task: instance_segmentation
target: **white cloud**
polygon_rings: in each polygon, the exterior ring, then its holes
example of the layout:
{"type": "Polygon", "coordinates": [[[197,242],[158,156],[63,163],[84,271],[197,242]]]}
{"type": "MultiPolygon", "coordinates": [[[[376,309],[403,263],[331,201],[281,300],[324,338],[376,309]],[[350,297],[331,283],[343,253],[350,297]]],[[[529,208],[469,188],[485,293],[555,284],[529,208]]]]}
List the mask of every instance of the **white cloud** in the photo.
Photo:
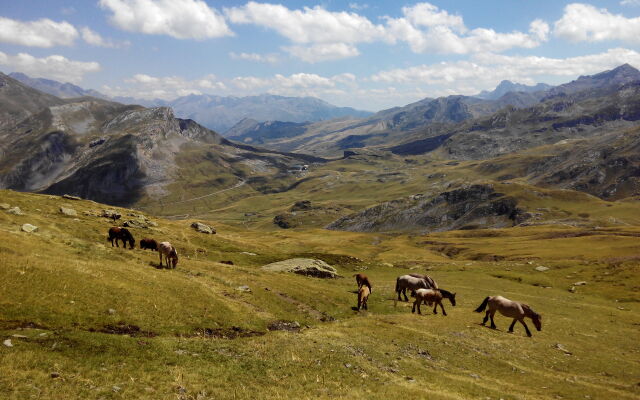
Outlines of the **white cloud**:
{"type": "Polygon", "coordinates": [[[640,53],[633,50],[618,48],[596,54],[562,59],[532,56],[510,56],[488,53],[474,55],[471,60],[424,65],[401,69],[382,71],[370,77],[371,81],[379,83],[419,86],[429,91],[431,96],[438,95],[461,94],[472,95],[484,89],[493,89],[501,80],[506,79],[521,83],[530,84],[550,79],[555,80],[564,80],[574,78],[580,75],[594,74],[627,63],[640,66],[640,53]]]}
{"type": "Polygon", "coordinates": [[[372,23],[366,18],[355,13],[345,12],[330,12],[319,6],[311,8],[307,7],[301,10],[291,10],[284,6],[275,4],[258,3],[251,1],[244,6],[225,9],[225,13],[230,21],[237,24],[252,24],[272,29],[291,41],[295,43],[349,43],[370,42],[381,38],[385,32],[383,27],[372,23]]]}
{"type": "Polygon", "coordinates": [[[60,13],[64,15],[70,15],[75,14],[77,10],[73,7],[72,6],[70,7],[63,7],[60,9],[60,13]]]}
{"type": "Polygon", "coordinates": [[[207,90],[226,90],[224,83],[217,81],[215,75],[208,75],[198,79],[190,80],[178,76],[158,77],[152,76],[145,74],[137,74],[132,77],[125,80],[127,87],[115,86],[103,86],[102,89],[105,94],[113,97],[117,96],[132,97],[143,99],[157,99],[172,100],[178,97],[193,94],[201,94],[207,90]]]}
{"type": "Polygon", "coordinates": [[[542,42],[547,40],[549,29],[548,25],[542,20],[534,20],[530,25],[529,33],[515,31],[510,33],[498,33],[492,29],[480,28],[468,30],[461,16],[453,15],[428,3],[419,3],[412,7],[404,7],[402,11],[404,16],[400,18],[394,18],[386,17],[387,39],[393,41],[403,41],[408,43],[414,53],[464,54],[490,51],[499,52],[518,47],[523,48],[531,48],[539,46],[542,42]]]}
{"type": "Polygon", "coordinates": [[[555,35],[573,42],[585,41],[592,42],[596,42],[610,40],[621,40],[634,43],[640,43],[640,17],[636,18],[627,18],[623,15],[613,14],[604,9],[598,9],[593,6],[586,4],[574,3],[566,6],[563,15],[560,20],[556,21],[554,31],[555,35]]]}
{"type": "Polygon", "coordinates": [[[625,6],[640,6],[640,0],[622,0],[620,3],[620,5],[625,6]]]}
{"type": "Polygon", "coordinates": [[[100,70],[100,64],[96,62],[86,62],[70,60],[60,55],[53,55],[42,58],[37,58],[29,54],[24,53],[20,53],[16,55],[9,55],[0,51],[0,65],[5,65],[14,71],[21,72],[34,77],[40,77],[52,79],[64,82],[79,83],[87,73],[96,72],[100,70]]]}
{"type": "Polygon", "coordinates": [[[277,54],[268,54],[246,53],[242,52],[240,53],[230,52],[229,55],[231,59],[238,60],[242,60],[256,62],[274,64],[279,61],[277,54]]]}
{"type": "Polygon", "coordinates": [[[202,0],[100,0],[99,5],[104,9],[111,11],[110,22],[119,28],[127,31],[151,34],[167,35],[179,39],[195,39],[199,40],[233,35],[226,23],[223,16],[216,10],[211,8],[202,0]]]}
{"type": "Polygon", "coordinates": [[[126,41],[125,42],[117,43],[109,39],[104,38],[98,33],[94,31],[87,27],[80,28],[82,38],[85,42],[91,45],[101,47],[111,48],[115,48],[126,47],[130,45],[130,42],[126,41]]]}
{"type": "Polygon", "coordinates": [[[283,47],[283,49],[295,57],[309,63],[314,63],[324,61],[335,60],[357,56],[360,54],[357,48],[352,45],[344,43],[322,43],[309,46],[295,46],[283,47]]]}
{"type": "Polygon", "coordinates": [[[369,8],[369,4],[363,3],[349,3],[349,8],[353,9],[354,10],[363,10],[369,8]]]}
{"type": "Polygon", "coordinates": [[[447,11],[438,9],[438,7],[428,3],[419,3],[411,7],[403,7],[402,11],[405,17],[413,26],[418,27],[422,26],[427,27],[441,26],[451,28],[455,31],[460,32],[465,32],[467,29],[464,24],[462,17],[455,15],[450,15],[447,11]]]}
{"type": "Polygon", "coordinates": [[[57,46],[71,46],[78,36],[78,33],[74,26],[65,21],[61,22],[56,22],[45,18],[34,21],[24,22],[10,19],[4,17],[0,17],[0,42],[4,42],[18,45],[47,48],[57,46]]]}
{"type": "MultiPolygon", "coordinates": [[[[399,18],[382,17],[384,24],[375,24],[365,17],[353,12],[331,12],[319,6],[294,10],[278,4],[259,3],[252,1],[243,6],[224,9],[228,20],[237,24],[251,24],[271,29],[291,41],[294,45],[284,47],[290,54],[307,62],[316,62],[354,57],[360,54],[356,46],[360,43],[383,42],[390,43],[407,42],[411,50],[416,53],[464,54],[489,51],[500,52],[513,48],[532,48],[547,40],[549,27],[544,21],[536,20],[532,22],[527,32],[498,33],[491,29],[479,28],[469,30],[465,25],[462,16],[451,14],[429,3],[419,3],[402,9],[403,16],[399,18]]],[[[351,9],[359,9],[353,3],[351,9]]]]}

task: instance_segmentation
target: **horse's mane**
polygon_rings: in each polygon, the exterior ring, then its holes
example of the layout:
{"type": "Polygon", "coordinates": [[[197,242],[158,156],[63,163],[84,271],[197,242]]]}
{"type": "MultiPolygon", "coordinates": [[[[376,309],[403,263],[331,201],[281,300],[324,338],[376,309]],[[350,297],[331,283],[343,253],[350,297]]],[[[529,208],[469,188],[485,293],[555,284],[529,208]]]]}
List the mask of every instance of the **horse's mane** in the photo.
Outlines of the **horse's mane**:
{"type": "Polygon", "coordinates": [[[169,255],[171,256],[175,256],[177,259],[178,255],[177,252],[175,248],[174,248],[170,251],[169,255]]]}
{"type": "Polygon", "coordinates": [[[522,303],[521,302],[521,307],[527,311],[529,311],[532,315],[534,317],[539,318],[540,316],[539,314],[532,309],[529,305],[522,303]]]}
{"type": "Polygon", "coordinates": [[[454,295],[450,292],[444,289],[437,289],[443,296],[444,297],[449,298],[453,296],[454,295]]]}

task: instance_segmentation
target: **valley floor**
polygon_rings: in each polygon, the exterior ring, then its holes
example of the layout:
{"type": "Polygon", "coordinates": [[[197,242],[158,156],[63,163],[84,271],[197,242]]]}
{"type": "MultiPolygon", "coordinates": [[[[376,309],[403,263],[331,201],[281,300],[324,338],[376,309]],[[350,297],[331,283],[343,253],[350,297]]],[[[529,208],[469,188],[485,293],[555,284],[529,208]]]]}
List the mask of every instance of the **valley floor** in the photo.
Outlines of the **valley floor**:
{"type": "MultiPolygon", "coordinates": [[[[187,222],[148,217],[158,224],[148,229],[131,228],[136,240],[147,236],[173,242],[181,259],[176,270],[159,269],[157,252],[112,248],[105,238],[112,221],[97,216],[106,206],[93,202],[68,200],[59,197],[0,191],[0,202],[21,209],[21,216],[0,208],[0,340],[0,392],[5,399],[169,399],[318,398],[543,399],[636,399],[640,397],[640,336],[640,226],[628,225],[597,228],[544,225],[505,229],[487,229],[416,235],[337,232],[311,228],[296,230],[252,230],[213,222],[217,235],[196,233],[187,222]],[[428,273],[444,288],[457,293],[457,307],[444,303],[449,316],[434,315],[424,306],[422,315],[411,314],[411,303],[394,301],[395,277],[410,272],[428,273]],[[480,325],[483,315],[472,312],[486,296],[498,294],[527,303],[543,316],[543,329],[528,339],[520,325],[507,334],[509,320],[497,315],[497,331],[480,325]],[[262,271],[260,265],[293,257],[319,258],[336,267],[342,278],[329,280],[262,271]],[[364,271],[374,284],[368,311],[354,312],[356,286],[352,274],[364,271]],[[76,217],[61,214],[60,206],[76,209],[76,217]],[[20,231],[25,222],[39,227],[34,233],[20,231]]],[[[119,209],[125,219],[139,219],[139,211],[119,209]]]]}

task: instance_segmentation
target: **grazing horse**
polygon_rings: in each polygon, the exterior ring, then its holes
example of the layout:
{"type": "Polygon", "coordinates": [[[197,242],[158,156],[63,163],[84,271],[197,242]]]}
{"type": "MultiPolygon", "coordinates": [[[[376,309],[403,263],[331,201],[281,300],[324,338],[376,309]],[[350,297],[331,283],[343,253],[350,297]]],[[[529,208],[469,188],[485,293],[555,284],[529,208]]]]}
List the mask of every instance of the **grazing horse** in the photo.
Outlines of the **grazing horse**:
{"type": "Polygon", "coordinates": [[[358,311],[362,308],[366,310],[368,310],[368,306],[367,304],[369,295],[371,294],[369,287],[365,285],[363,285],[359,288],[358,295],[358,311]]]}
{"type": "Polygon", "coordinates": [[[443,289],[428,289],[420,288],[415,291],[415,299],[412,309],[412,313],[414,313],[417,306],[418,314],[421,314],[420,306],[422,303],[430,305],[433,303],[435,303],[433,311],[434,314],[437,314],[437,307],[439,304],[442,310],[443,316],[447,315],[442,303],[442,298],[448,298],[453,306],[457,305],[455,299],[456,294],[443,289]]]}
{"type": "Polygon", "coordinates": [[[111,241],[112,247],[114,246],[114,239],[115,241],[115,246],[119,248],[118,240],[122,240],[124,248],[126,248],[126,242],[129,242],[130,249],[134,249],[135,241],[132,235],[126,228],[117,227],[113,227],[109,229],[107,241],[111,241]]]}
{"type": "Polygon", "coordinates": [[[491,328],[496,330],[496,326],[494,322],[494,314],[498,311],[504,316],[514,318],[509,328],[509,333],[513,333],[513,329],[516,322],[519,321],[525,328],[527,336],[531,337],[532,335],[528,327],[524,321],[524,317],[531,318],[537,330],[541,332],[541,320],[542,316],[534,311],[531,307],[526,304],[510,300],[500,296],[490,296],[485,298],[479,307],[475,311],[479,313],[483,312],[488,306],[482,325],[485,325],[488,319],[491,318],[491,328]]]}
{"type": "Polygon", "coordinates": [[[365,285],[369,288],[369,292],[372,292],[372,287],[368,278],[365,274],[359,273],[354,275],[353,275],[356,279],[357,284],[359,289],[364,285],[365,285]]]}
{"type": "Polygon", "coordinates": [[[408,302],[408,298],[406,294],[407,289],[414,291],[421,288],[428,289],[434,289],[431,282],[435,283],[430,277],[429,280],[422,278],[409,275],[402,275],[397,278],[396,282],[395,291],[398,296],[398,300],[401,301],[401,294],[403,294],[406,302],[408,302]]]}
{"type": "Polygon", "coordinates": [[[158,249],[158,244],[156,240],[149,238],[145,238],[140,240],[140,248],[144,250],[145,249],[149,249],[157,251],[158,249]]]}
{"type": "Polygon", "coordinates": [[[162,260],[163,255],[165,256],[165,260],[167,264],[167,268],[176,268],[178,261],[178,255],[176,249],[168,242],[162,242],[158,244],[158,250],[160,258],[160,267],[163,267],[162,260]]]}
{"type": "Polygon", "coordinates": [[[410,276],[423,279],[432,286],[431,287],[431,288],[436,289],[438,289],[438,285],[433,278],[427,275],[419,274],[415,273],[411,273],[410,276]]]}

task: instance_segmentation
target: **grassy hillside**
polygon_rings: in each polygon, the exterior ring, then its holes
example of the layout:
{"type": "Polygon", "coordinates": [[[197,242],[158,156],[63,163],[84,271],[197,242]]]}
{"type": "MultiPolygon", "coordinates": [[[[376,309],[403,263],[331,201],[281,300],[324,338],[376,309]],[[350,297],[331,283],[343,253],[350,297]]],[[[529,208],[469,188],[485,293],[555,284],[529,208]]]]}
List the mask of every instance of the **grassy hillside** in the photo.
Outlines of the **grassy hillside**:
{"type": "MultiPolygon", "coordinates": [[[[480,399],[635,398],[640,396],[637,337],[639,304],[640,223],[607,227],[546,225],[497,230],[457,231],[419,236],[338,232],[312,229],[282,230],[253,230],[212,220],[218,235],[198,234],[189,227],[191,220],[172,221],[148,216],[159,225],[148,229],[131,229],[136,239],[148,236],[173,242],[181,257],[176,270],[157,269],[157,252],[112,248],[105,238],[112,221],[92,215],[108,206],[86,201],[72,201],[58,197],[0,191],[1,202],[22,208],[23,216],[0,210],[0,339],[11,340],[12,347],[0,346],[0,391],[6,399],[42,398],[89,399],[151,398],[158,399],[279,398],[381,398],[480,399]],[[410,272],[428,272],[442,287],[457,292],[457,308],[445,303],[449,315],[411,315],[409,303],[392,301],[395,276],[410,272]],[[526,302],[543,315],[543,330],[528,339],[519,325],[513,335],[505,333],[510,320],[497,316],[498,331],[480,326],[482,315],[471,312],[485,297],[494,293],[526,302]],[[260,265],[296,256],[318,257],[335,266],[343,278],[328,280],[260,271],[260,265]],[[354,272],[365,270],[375,285],[367,313],[351,310],[356,303],[354,272]],[[271,331],[278,321],[299,322],[301,331],[271,331]],[[28,234],[19,230],[24,222],[38,226],[38,232],[28,234]],[[60,205],[77,210],[77,218],[61,215],[60,205]],[[236,290],[246,284],[252,292],[236,290]]],[[[627,202],[604,208],[630,213],[637,210],[637,203],[627,202]]],[[[532,195],[531,202],[550,200],[532,195]]]]}

